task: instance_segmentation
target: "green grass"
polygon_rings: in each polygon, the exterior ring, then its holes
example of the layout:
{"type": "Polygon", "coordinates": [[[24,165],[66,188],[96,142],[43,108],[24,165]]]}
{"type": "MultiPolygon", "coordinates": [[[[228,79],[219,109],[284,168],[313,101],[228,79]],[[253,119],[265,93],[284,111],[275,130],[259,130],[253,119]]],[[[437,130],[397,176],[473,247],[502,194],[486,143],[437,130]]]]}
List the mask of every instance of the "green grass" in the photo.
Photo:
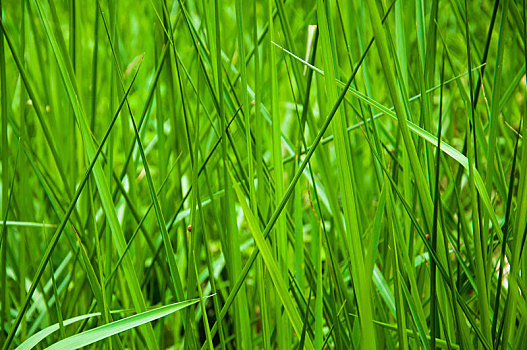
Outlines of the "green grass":
{"type": "Polygon", "coordinates": [[[523,137],[526,110],[527,12],[525,1],[420,0],[321,0],[85,1],[20,0],[0,2],[0,142],[1,146],[0,293],[0,348],[213,349],[522,349],[527,339],[526,261],[524,250],[527,228],[527,149],[523,137]]]}

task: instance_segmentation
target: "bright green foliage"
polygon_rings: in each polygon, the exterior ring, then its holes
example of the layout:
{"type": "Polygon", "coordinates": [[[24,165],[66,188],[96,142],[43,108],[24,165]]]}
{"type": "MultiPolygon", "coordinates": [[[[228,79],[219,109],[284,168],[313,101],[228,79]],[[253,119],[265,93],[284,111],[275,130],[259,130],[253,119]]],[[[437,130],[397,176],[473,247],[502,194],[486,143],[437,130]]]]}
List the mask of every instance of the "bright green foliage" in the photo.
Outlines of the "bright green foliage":
{"type": "Polygon", "coordinates": [[[148,0],[0,0],[0,348],[207,349],[524,349],[527,331],[527,261],[524,252],[527,230],[527,147],[523,137],[527,107],[527,1],[407,0],[148,0]]]}

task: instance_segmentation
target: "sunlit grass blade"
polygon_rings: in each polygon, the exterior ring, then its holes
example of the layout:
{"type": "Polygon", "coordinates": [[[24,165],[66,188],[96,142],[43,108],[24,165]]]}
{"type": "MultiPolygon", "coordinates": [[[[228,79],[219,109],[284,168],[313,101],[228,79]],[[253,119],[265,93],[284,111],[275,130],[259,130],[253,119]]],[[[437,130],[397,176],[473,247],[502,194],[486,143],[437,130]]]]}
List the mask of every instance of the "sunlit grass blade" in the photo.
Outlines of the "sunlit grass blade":
{"type": "Polygon", "coordinates": [[[71,336],[48,347],[49,350],[58,349],[62,349],[66,348],[71,349],[77,349],[92,344],[116,334],[120,333],[158,319],[169,315],[175,312],[188,307],[198,302],[198,300],[188,300],[161,307],[153,310],[143,312],[90,330],[71,336]]]}

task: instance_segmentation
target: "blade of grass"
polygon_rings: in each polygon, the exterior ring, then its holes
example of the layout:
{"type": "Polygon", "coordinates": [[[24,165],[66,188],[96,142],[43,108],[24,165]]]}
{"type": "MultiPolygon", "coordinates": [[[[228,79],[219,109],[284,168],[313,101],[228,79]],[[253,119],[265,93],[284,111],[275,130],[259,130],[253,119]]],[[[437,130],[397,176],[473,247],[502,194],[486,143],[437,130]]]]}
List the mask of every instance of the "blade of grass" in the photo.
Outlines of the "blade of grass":
{"type": "Polygon", "coordinates": [[[153,310],[147,311],[95,328],[75,335],[58,342],[47,348],[49,350],[69,348],[70,349],[77,349],[100,341],[109,337],[167,316],[173,313],[197,303],[199,300],[192,300],[184,301],[157,308],[153,310]]]}

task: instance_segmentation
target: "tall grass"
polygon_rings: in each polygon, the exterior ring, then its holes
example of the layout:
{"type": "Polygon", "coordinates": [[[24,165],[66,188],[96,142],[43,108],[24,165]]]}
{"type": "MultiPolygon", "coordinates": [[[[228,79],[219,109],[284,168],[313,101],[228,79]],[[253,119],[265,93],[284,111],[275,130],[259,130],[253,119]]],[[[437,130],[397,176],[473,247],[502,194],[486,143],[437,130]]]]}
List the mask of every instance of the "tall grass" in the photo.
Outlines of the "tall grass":
{"type": "Polygon", "coordinates": [[[527,11],[525,1],[279,0],[246,1],[6,0],[0,2],[0,107],[1,125],[0,348],[54,348],[294,349],[523,349],[527,340],[527,311],[524,244],[527,232],[527,149],[522,137],[527,109],[525,68],[527,64],[527,11]]]}

